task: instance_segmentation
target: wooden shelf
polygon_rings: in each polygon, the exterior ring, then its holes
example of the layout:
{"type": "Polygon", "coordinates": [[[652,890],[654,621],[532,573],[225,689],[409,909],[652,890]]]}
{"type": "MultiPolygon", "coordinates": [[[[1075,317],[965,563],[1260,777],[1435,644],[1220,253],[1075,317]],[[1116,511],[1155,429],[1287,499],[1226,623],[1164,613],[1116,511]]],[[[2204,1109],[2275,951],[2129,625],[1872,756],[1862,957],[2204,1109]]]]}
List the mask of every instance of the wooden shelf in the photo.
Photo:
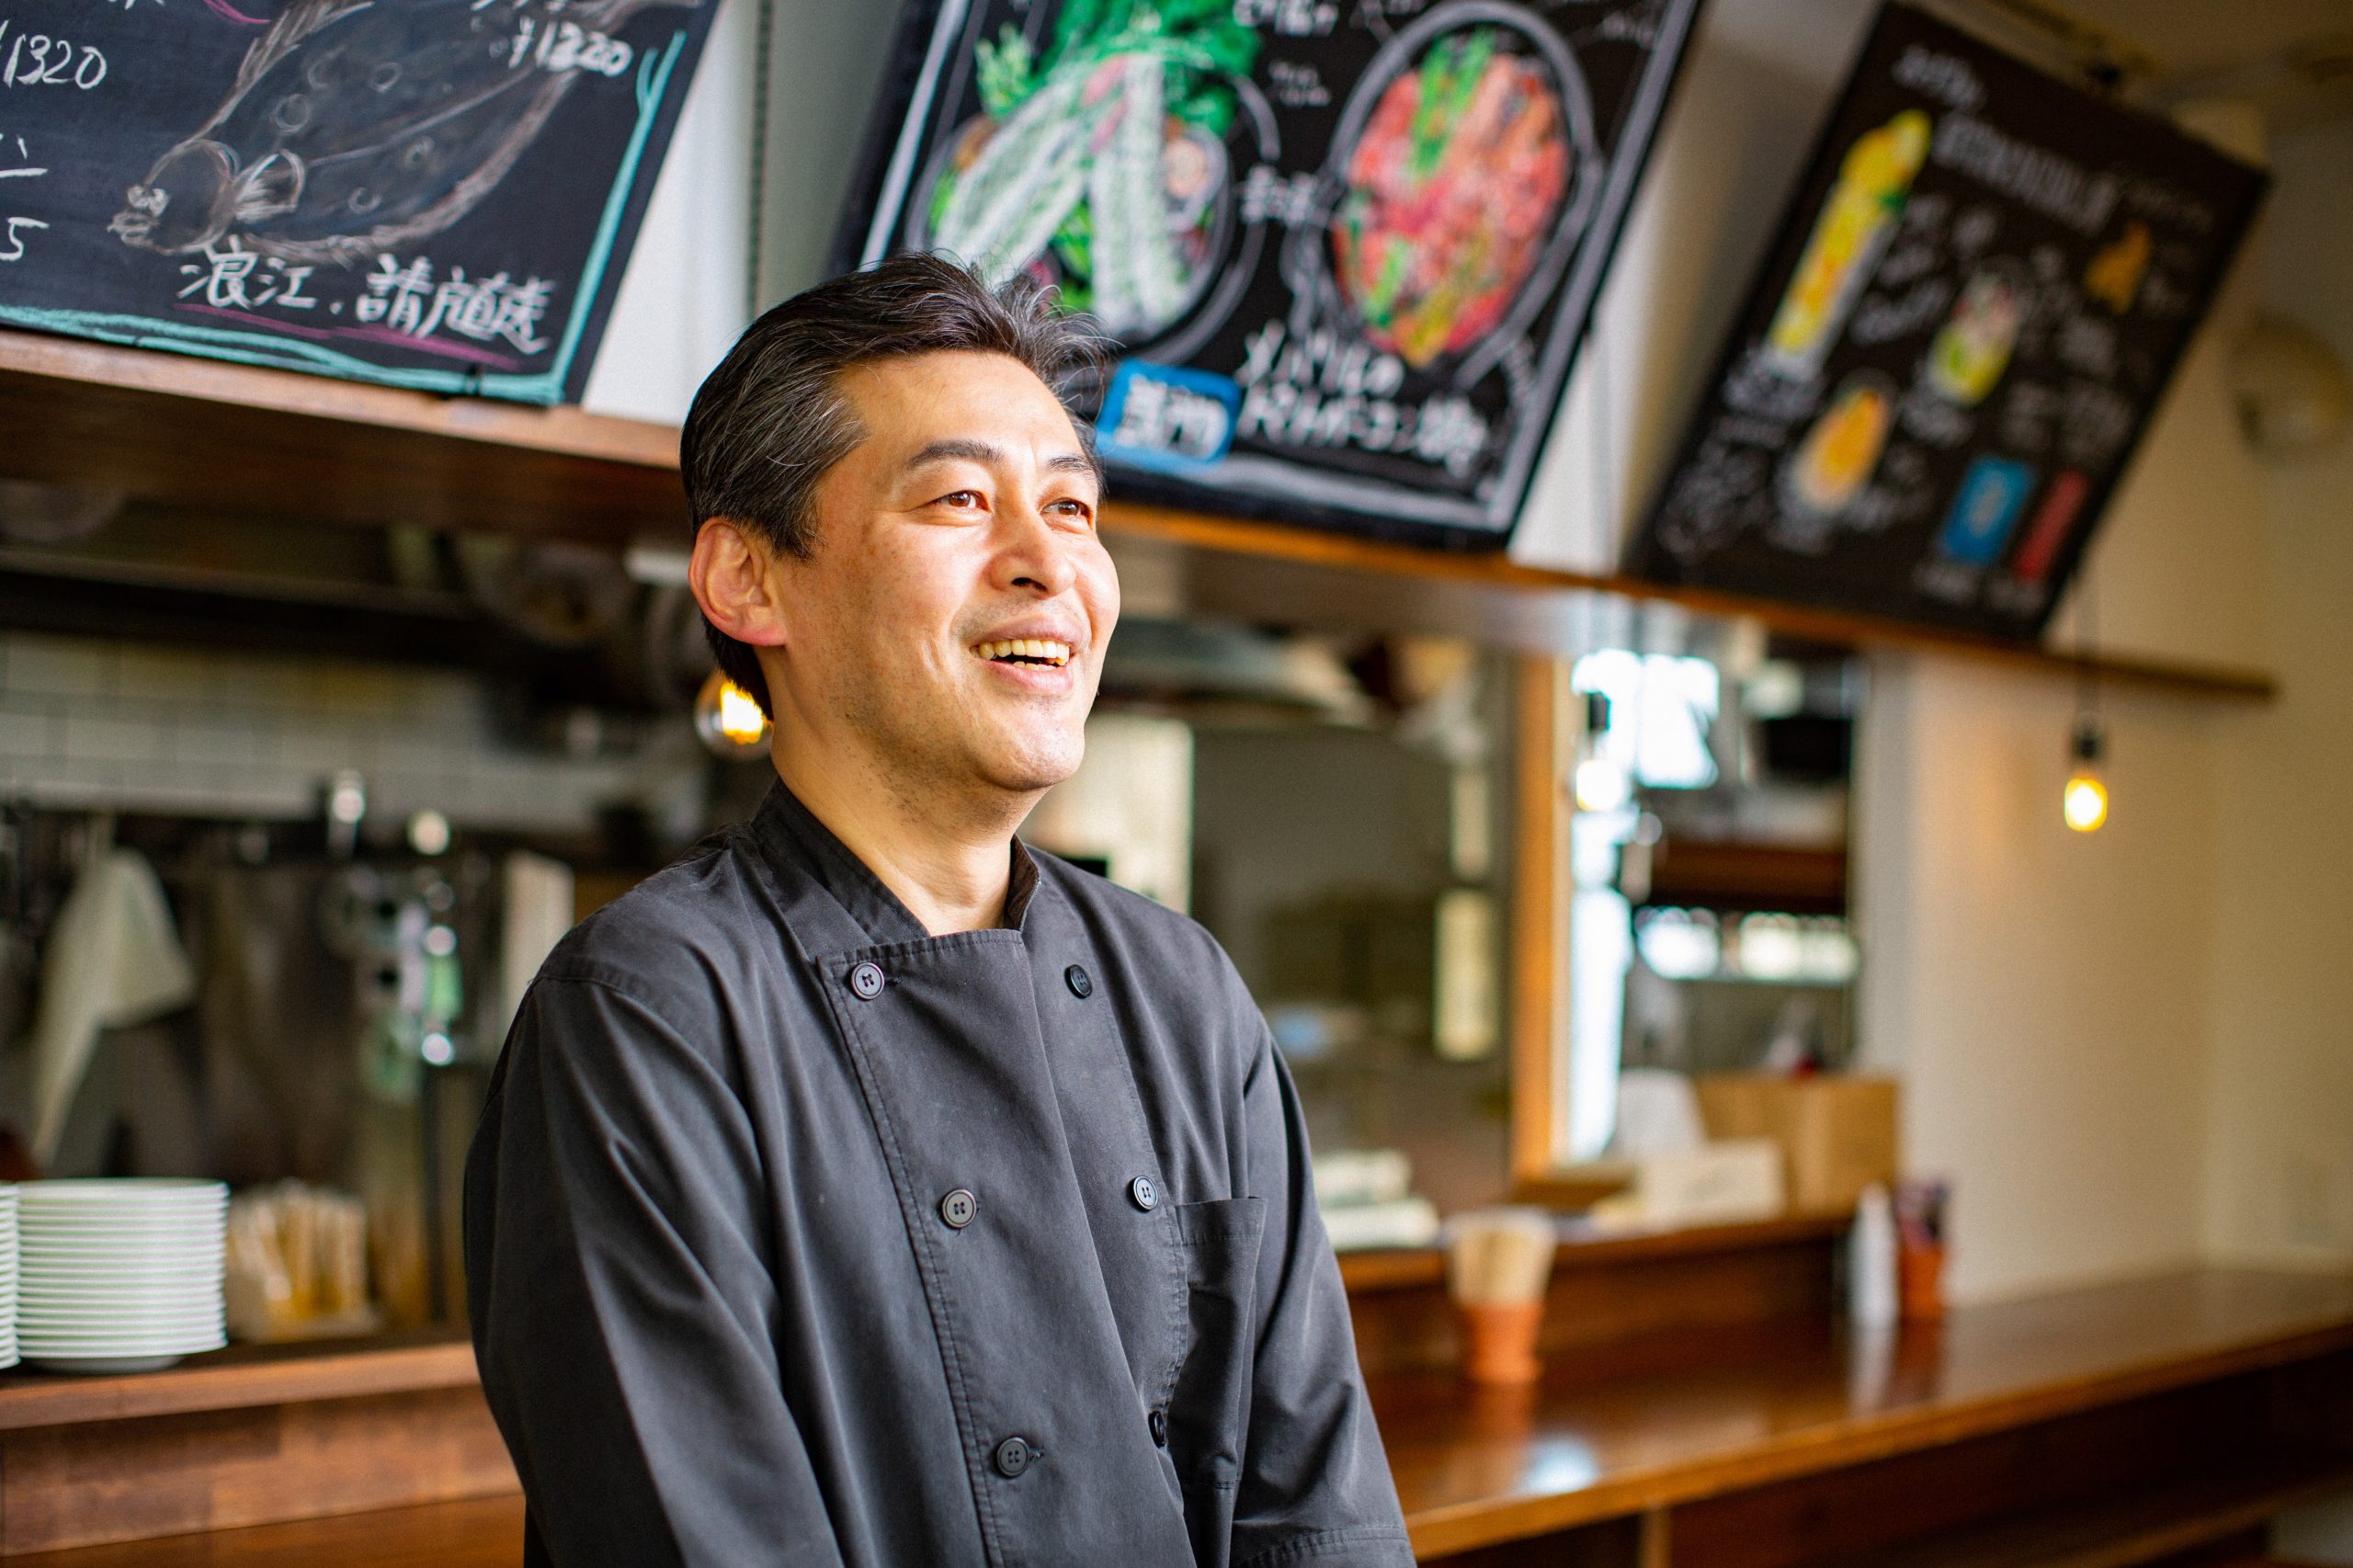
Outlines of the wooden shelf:
{"type": "Polygon", "coordinates": [[[1711,840],[1671,835],[1661,840],[1652,857],[1645,904],[1729,911],[1760,911],[1844,915],[1848,904],[1848,858],[1846,848],[1815,848],[1711,840]]]}
{"type": "MultiPolygon", "coordinates": [[[[164,503],[332,522],[521,532],[619,547],[639,538],[682,542],[686,531],[674,427],[642,421],[415,392],[164,353],[0,329],[0,412],[13,436],[0,468],[14,478],[109,488],[164,503]]],[[[1308,530],[1115,502],[1103,519],[1117,550],[1162,553],[1189,609],[1351,630],[1446,630],[1539,652],[1567,647],[1578,605],[1595,593],[1674,604],[1702,614],[1751,619],[1783,633],[1836,644],[1952,653],[2073,675],[2083,664],[2072,656],[1875,618],[1818,611],[1728,595],[1524,565],[1497,554],[1425,550],[1308,530]]],[[[2204,697],[2266,700],[2276,689],[2268,673],[2121,658],[2090,662],[2105,679],[2204,697]]]]}
{"type": "MultiPolygon", "coordinates": [[[[1611,1233],[1600,1232],[1573,1233],[1563,1239],[1555,1255],[1554,1271],[1613,1266],[1631,1261],[1701,1256],[1837,1236],[1851,1223],[1851,1214],[1793,1214],[1760,1221],[1611,1233]]],[[[1439,1247],[1371,1250],[1340,1255],[1342,1281],[1352,1294],[1438,1285],[1444,1279],[1444,1253],[1439,1247]]]]}
{"type": "Polygon", "coordinates": [[[532,532],[620,546],[641,535],[683,536],[686,516],[677,479],[676,430],[662,425],[474,399],[459,399],[16,331],[0,331],[0,413],[12,435],[4,466],[11,477],[102,488],[188,506],[336,522],[532,532]]]}
{"type": "Polygon", "coordinates": [[[2072,654],[1857,614],[1824,611],[1741,596],[1524,564],[1497,554],[1438,551],[1117,502],[1103,516],[1117,548],[1119,535],[1156,542],[1177,551],[1190,604],[1255,618],[1279,619],[1288,605],[1291,619],[1341,629],[1370,625],[1450,631],[1540,652],[1564,647],[1580,600],[1597,595],[1675,605],[1699,614],[1754,620],[1772,631],[1813,642],[1875,650],[1941,653],[2075,677],[2087,667],[2109,682],[2207,698],[2263,701],[2277,696],[2277,683],[2268,672],[2124,657],[2079,658],[2072,654]]]}
{"type": "Polygon", "coordinates": [[[159,1372],[111,1377],[89,1377],[16,1371],[0,1378],[0,1432],[377,1395],[476,1387],[479,1380],[471,1342],[460,1335],[435,1332],[365,1340],[233,1347],[199,1356],[159,1372]]]}

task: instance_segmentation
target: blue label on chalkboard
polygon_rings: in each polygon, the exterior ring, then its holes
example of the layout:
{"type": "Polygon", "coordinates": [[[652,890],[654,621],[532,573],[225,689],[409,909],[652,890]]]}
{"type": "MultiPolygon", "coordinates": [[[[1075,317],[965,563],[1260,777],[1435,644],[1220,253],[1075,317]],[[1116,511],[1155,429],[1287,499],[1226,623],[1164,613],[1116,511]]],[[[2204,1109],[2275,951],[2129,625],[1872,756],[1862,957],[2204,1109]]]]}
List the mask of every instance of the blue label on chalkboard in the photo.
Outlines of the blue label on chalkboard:
{"type": "Polygon", "coordinates": [[[1099,449],[1104,455],[1133,466],[1171,473],[1193,472],[1211,467],[1223,459],[1232,443],[1240,400],[1239,387],[1232,378],[1203,370],[1127,360],[1118,366],[1097,421],[1099,449]]]}
{"type": "Polygon", "coordinates": [[[1971,464],[1940,531],[1938,547],[1947,556],[1975,566],[1990,566],[1999,558],[2031,491],[2034,472],[2023,463],[2003,458],[1979,457],[1971,464]]]}

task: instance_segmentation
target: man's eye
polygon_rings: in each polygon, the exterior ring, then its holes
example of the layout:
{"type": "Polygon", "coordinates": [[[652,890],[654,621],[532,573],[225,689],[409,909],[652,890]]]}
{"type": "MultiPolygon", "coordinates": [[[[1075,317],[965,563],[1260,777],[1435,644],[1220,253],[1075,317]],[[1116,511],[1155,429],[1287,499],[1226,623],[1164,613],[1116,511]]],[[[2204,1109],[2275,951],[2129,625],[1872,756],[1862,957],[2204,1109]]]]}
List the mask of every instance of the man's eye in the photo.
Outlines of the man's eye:
{"type": "Polygon", "coordinates": [[[1070,498],[1050,504],[1049,510],[1060,512],[1063,515],[1073,517],[1084,522],[1091,522],[1094,515],[1092,506],[1086,502],[1074,498],[1070,498]]]}
{"type": "Polygon", "coordinates": [[[964,508],[979,506],[983,504],[983,498],[977,491],[961,490],[942,496],[937,504],[955,507],[964,508]]]}

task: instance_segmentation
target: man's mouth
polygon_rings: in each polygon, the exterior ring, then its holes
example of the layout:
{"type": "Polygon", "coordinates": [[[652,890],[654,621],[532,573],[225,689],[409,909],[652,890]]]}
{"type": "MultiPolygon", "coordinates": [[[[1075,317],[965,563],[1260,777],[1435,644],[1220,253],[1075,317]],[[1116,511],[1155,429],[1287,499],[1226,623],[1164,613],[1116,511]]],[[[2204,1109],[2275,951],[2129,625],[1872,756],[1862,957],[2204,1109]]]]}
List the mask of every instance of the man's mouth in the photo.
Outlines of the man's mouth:
{"type": "Polygon", "coordinates": [[[1061,668],[1068,664],[1072,651],[1070,645],[1058,640],[1024,638],[985,642],[976,644],[973,651],[981,657],[991,662],[1061,668]]]}

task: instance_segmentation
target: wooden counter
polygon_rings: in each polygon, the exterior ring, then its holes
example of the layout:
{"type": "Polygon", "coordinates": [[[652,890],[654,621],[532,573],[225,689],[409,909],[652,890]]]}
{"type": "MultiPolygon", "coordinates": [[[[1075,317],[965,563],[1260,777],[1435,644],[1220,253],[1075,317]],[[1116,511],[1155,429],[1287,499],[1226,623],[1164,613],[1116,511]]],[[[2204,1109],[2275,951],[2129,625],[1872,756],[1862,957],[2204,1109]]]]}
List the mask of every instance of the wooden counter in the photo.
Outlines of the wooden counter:
{"type": "MultiPolygon", "coordinates": [[[[1858,1339],[1823,1324],[1720,1333],[1701,1343],[1626,1347],[1623,1374],[1551,1381],[1527,1399],[1473,1397],[1444,1374],[1394,1374],[1373,1381],[1372,1395],[1418,1552],[1427,1559],[1675,1506],[2221,1385],[2280,1368],[2353,1362],[2353,1279],[2205,1271],[1958,1311],[1941,1326],[1858,1339]]],[[[2353,1483],[2353,1459],[2321,1454],[2323,1469],[2353,1483]]],[[[2294,1449],[2294,1433],[2279,1433],[2279,1452],[2294,1449]]]]}
{"type": "MultiPolygon", "coordinates": [[[[1626,1345],[1610,1367],[1585,1360],[1521,1398],[1470,1395],[1443,1373],[1383,1373],[1372,1392],[1418,1553],[1470,1568],[1525,1562],[1767,1568],[1793,1563],[1891,1563],[1902,1568],[2096,1568],[2160,1561],[2195,1546],[2253,1546],[2257,1526],[2279,1507],[2353,1481],[2353,1279],[2208,1271],[1959,1311],[1939,1329],[1855,1339],[1816,1322],[1626,1345]]],[[[510,1495],[17,1558],[28,1568],[267,1568],[329,1562],[353,1568],[510,1568],[519,1561],[520,1500],[510,1495]]]]}

